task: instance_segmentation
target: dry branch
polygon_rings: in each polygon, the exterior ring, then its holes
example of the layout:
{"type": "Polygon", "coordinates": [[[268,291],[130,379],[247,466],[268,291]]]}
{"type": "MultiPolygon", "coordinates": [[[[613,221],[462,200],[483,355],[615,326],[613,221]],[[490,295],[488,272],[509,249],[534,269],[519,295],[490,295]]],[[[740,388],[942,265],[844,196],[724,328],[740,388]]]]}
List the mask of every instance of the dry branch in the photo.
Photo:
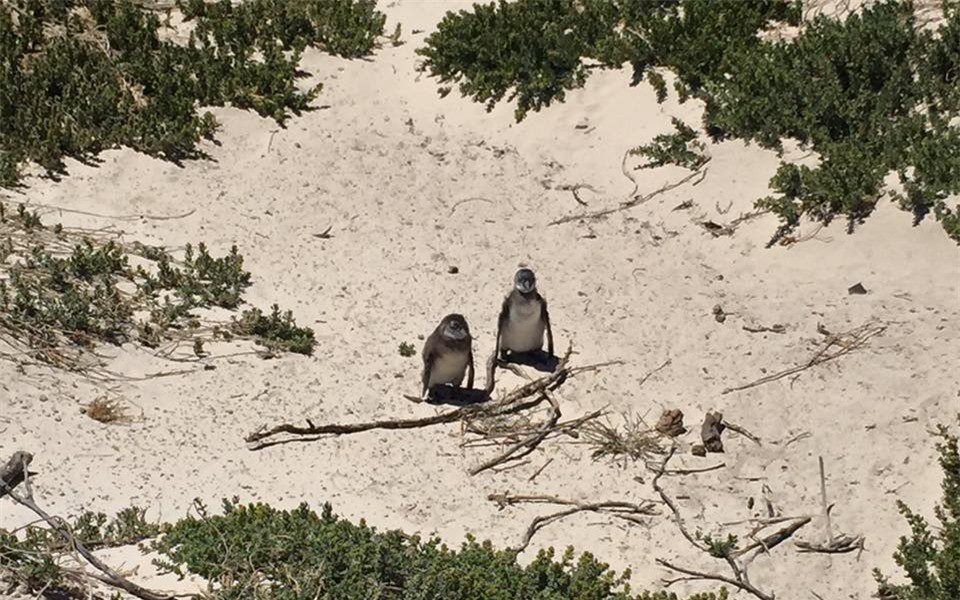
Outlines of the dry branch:
{"type": "Polygon", "coordinates": [[[552,226],[579,220],[597,220],[615,213],[633,208],[644,203],[657,196],[681,186],[699,176],[701,178],[692,185],[699,183],[706,174],[706,166],[710,160],[709,156],[698,169],[678,180],[667,184],[647,194],[641,196],[637,195],[638,184],[635,179],[628,175],[625,166],[629,150],[622,162],[622,169],[624,173],[634,184],[634,189],[631,193],[628,200],[615,207],[592,212],[569,215],[553,221],[548,224],[552,226]]]}
{"type": "Polygon", "coordinates": [[[670,509],[680,532],[692,546],[714,558],[723,559],[732,571],[732,577],[721,574],[704,572],[676,565],[660,558],[655,560],[658,564],[685,576],[664,581],[667,587],[679,581],[702,580],[722,582],[747,592],[762,600],[774,600],[774,595],[756,588],[747,577],[745,564],[738,563],[737,558],[748,552],[759,549],[764,552],[788,539],[798,529],[810,521],[808,517],[802,518],[773,534],[737,552],[727,550],[719,554],[716,547],[712,547],[689,532],[676,505],[659,484],[660,478],[667,473],[667,465],[676,452],[675,444],[656,470],[651,484],[662,500],[670,509]]]}
{"type": "Polygon", "coordinates": [[[597,370],[602,367],[622,363],[615,361],[577,367],[567,366],[573,349],[569,347],[554,372],[514,389],[495,401],[468,405],[427,417],[411,419],[390,419],[356,423],[315,425],[309,420],[302,426],[286,423],[268,429],[262,428],[248,435],[245,440],[253,445],[251,449],[256,450],[287,441],[291,438],[278,440],[270,439],[281,434],[300,437],[315,436],[304,441],[311,441],[322,435],[345,435],[380,429],[394,430],[413,429],[460,421],[473,418],[499,416],[532,407],[541,402],[543,393],[557,387],[570,376],[597,370]]]}
{"type": "Polygon", "coordinates": [[[8,472],[19,473],[26,492],[25,497],[14,491],[14,486],[8,484],[5,476],[0,484],[0,492],[35,513],[63,538],[68,545],[91,565],[103,574],[103,576],[96,575],[92,577],[114,588],[122,590],[143,600],[171,600],[177,596],[169,594],[162,594],[142,587],[128,580],[91,553],[74,535],[70,527],[62,518],[51,516],[38,506],[33,499],[27,467],[33,458],[29,453],[17,451],[2,469],[4,475],[8,472]],[[21,467],[16,471],[11,465],[19,458],[21,467]]]}
{"type": "Polygon", "coordinates": [[[874,325],[868,323],[846,333],[828,335],[824,347],[819,350],[806,363],[765,376],[749,383],[722,390],[721,395],[744,390],[800,373],[815,366],[838,358],[863,347],[869,339],[881,333],[886,329],[885,325],[874,325]],[[831,352],[828,351],[835,346],[841,346],[838,350],[831,352]]]}
{"type": "Polygon", "coordinates": [[[542,495],[514,495],[507,493],[501,494],[490,494],[487,499],[496,503],[500,509],[521,503],[552,504],[572,507],[550,514],[536,517],[529,525],[520,544],[511,550],[518,554],[524,551],[529,545],[534,535],[545,526],[567,516],[580,512],[590,512],[606,514],[637,524],[643,523],[642,516],[648,516],[656,514],[653,503],[648,501],[639,504],[622,501],[608,501],[586,502],[542,495]]]}

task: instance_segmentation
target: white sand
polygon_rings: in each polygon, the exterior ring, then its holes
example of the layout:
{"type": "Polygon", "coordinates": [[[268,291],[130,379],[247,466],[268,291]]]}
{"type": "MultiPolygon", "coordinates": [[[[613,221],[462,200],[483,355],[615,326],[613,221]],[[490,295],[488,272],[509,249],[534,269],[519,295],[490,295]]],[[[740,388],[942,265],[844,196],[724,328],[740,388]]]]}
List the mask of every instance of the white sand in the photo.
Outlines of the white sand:
{"type": "MultiPolygon", "coordinates": [[[[783,515],[819,513],[818,455],[826,460],[834,529],[867,537],[863,555],[800,555],[788,543],[752,563],[751,580],[782,598],[867,598],[875,589],[870,570],[897,571],[891,555],[906,526],[893,504],[898,497],[928,516],[939,493],[940,474],[928,429],[952,421],[960,406],[960,250],[932,219],[912,228],[910,215],[887,202],[852,236],[839,222],[797,246],[764,248],[777,223],[768,215],[741,225],[734,236],[714,238],[694,221],[703,217],[725,223],[752,208],[779,163],[775,154],[737,142],[713,146],[707,177],[598,222],[546,226],[552,220],[584,209],[560,186],[584,182],[600,192],[581,191],[591,210],[617,206],[633,188],[619,168],[624,151],[670,129],[671,115],[696,125],[702,108],[697,102],[657,104],[649,86],[629,87],[627,71],[596,73],[564,102],[516,124],[508,104],[491,112],[460,97],[437,98],[435,81],[417,74],[415,48],[448,8],[467,3],[397,0],[386,5],[389,31],[399,19],[407,44],[381,49],[370,61],[346,61],[308,51],[303,66],[326,86],[317,103],[330,106],[291,120],[287,129],[239,110],[215,109],[224,126],[210,161],[179,167],[124,150],[107,152],[98,169],[70,163],[70,176],[58,184],[34,179],[20,200],[110,215],[195,213],[181,220],[122,222],[63,212],[64,223],[122,227],[131,239],[171,246],[204,240],[218,253],[237,243],[255,280],[247,299],[263,309],[275,301],[317,332],[316,355],[266,361],[250,356],[215,361],[217,370],[117,385],[117,394],[142,410],[143,420],[127,426],[99,425],[78,410],[97,395],[93,385],[67,374],[0,363],[0,457],[19,449],[35,453],[36,498],[53,513],[111,512],[137,502],[167,521],[183,516],[195,496],[215,507],[232,495],[286,507],[330,501],[338,514],[381,527],[438,534],[456,546],[468,532],[502,546],[516,543],[541,506],[499,510],[485,498],[491,492],[542,493],[582,499],[654,499],[645,469],[592,461],[586,447],[551,440],[518,469],[469,477],[467,470],[493,454],[461,449],[459,426],[371,433],[251,452],[242,438],[260,425],[288,421],[337,422],[430,415],[437,409],[401,397],[419,391],[419,357],[402,358],[396,348],[404,340],[417,346],[447,312],[462,312],[471,324],[478,358],[492,351],[497,313],[518,264],[534,267],[551,308],[559,351],[573,342],[577,365],[621,358],[627,365],[572,379],[559,392],[567,417],[606,406],[656,420],[663,408],[681,408],[691,429],[682,442],[696,443],[704,412],[714,409],[763,438],[761,447],[728,431],[725,454],[701,459],[683,453],[674,466],[701,467],[725,461],[727,468],[702,475],[663,479],[694,529],[717,531],[716,525],[762,514],[762,487],[783,515]],[[817,350],[817,323],[840,332],[872,320],[889,324],[866,348],[789,379],[722,396],[721,390],[800,363],[817,350]],[[785,325],[783,335],[748,333],[742,325],[785,325]],[[710,314],[715,303],[732,315],[721,325],[710,314]],[[638,387],[643,375],[670,358],[671,364],[638,387]],[[555,459],[532,484],[526,481],[549,457],[555,459]],[[860,281],[870,293],[848,296],[847,288],[860,281]],[[686,199],[695,202],[691,210],[671,211],[686,199]],[[314,238],[330,226],[332,240],[314,238]]],[[[527,556],[546,544],[592,551],[618,569],[632,567],[636,588],[653,587],[668,573],[653,562],[658,557],[722,571],[722,565],[693,551],[664,513],[644,528],[579,514],[548,527],[535,537],[527,556]]],[[[172,367],[126,348],[112,366],[133,376],[172,367]]],[[[634,171],[642,194],[685,175],[679,168],[634,171]]],[[[32,519],[29,513],[3,499],[1,525],[8,528],[32,519]]],[[[819,541],[824,525],[818,517],[797,537],[819,541]]],[[[674,586],[679,593],[709,588],[697,583],[674,586]]],[[[510,374],[499,383],[500,391],[518,383],[510,374]]]]}

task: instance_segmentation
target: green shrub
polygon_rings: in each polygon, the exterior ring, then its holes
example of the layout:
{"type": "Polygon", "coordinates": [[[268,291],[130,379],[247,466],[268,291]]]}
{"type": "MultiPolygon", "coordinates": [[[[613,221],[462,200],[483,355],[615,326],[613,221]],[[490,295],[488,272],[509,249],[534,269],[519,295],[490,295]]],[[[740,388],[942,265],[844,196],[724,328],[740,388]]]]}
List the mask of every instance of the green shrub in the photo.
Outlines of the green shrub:
{"type": "Polygon", "coordinates": [[[652,168],[672,164],[692,170],[696,170],[706,162],[707,158],[703,151],[703,144],[697,141],[697,132],[678,119],[673,118],[672,123],[677,133],[663,134],[656,135],[652,143],[640,146],[630,150],[629,154],[649,158],[648,162],[642,164],[638,168],[652,168]]]}
{"type": "MultiPolygon", "coordinates": [[[[156,562],[162,569],[181,574],[190,572],[221,584],[212,597],[222,600],[245,598],[282,600],[317,597],[344,600],[378,597],[411,600],[571,600],[676,600],[676,596],[665,591],[632,596],[626,583],[629,572],[618,575],[587,552],[576,558],[571,548],[558,558],[552,549],[542,550],[530,564],[521,568],[513,551],[497,550],[490,543],[468,538],[457,551],[446,547],[437,538],[426,540],[397,531],[379,532],[362,522],[356,525],[335,516],[327,503],[319,515],[303,504],[291,511],[281,511],[263,504],[239,505],[236,499],[224,502],[224,515],[188,518],[166,528],[152,548],[165,556],[156,562]]],[[[724,600],[727,592],[700,594],[690,600],[724,600]]]]}
{"type": "Polygon", "coordinates": [[[122,145],[173,161],[199,157],[198,142],[213,135],[218,125],[210,112],[198,114],[198,106],[231,104],[283,122],[293,113],[307,110],[321,86],[301,92],[295,82],[304,75],[297,67],[301,53],[308,45],[349,58],[368,54],[383,31],[385,19],[372,0],[305,0],[293,3],[276,0],[250,0],[235,6],[228,0],[206,5],[200,0],[187,0],[183,14],[196,25],[186,46],[160,39],[161,20],[157,13],[140,8],[130,0],[12,0],[0,6],[0,187],[17,184],[22,164],[32,160],[53,175],[64,173],[64,156],[92,162],[101,150],[122,145]]]}
{"type": "Polygon", "coordinates": [[[939,462],[944,474],[942,485],[943,495],[941,504],[935,507],[935,513],[940,527],[932,529],[922,516],[914,512],[901,501],[896,502],[910,527],[910,534],[901,538],[894,556],[897,563],[905,572],[909,583],[898,585],[891,584],[888,579],[875,569],[874,574],[879,586],[878,596],[885,600],[954,600],[960,597],[960,452],[957,435],[951,435],[946,427],[940,425],[938,435],[942,441],[936,445],[940,454],[939,462]]]}
{"type": "Polygon", "coordinates": [[[177,259],[164,250],[135,242],[128,244],[96,232],[45,226],[39,217],[22,206],[12,212],[0,201],[0,337],[19,346],[26,357],[83,372],[103,363],[95,358],[93,367],[84,359],[96,357],[95,346],[100,343],[119,345],[133,340],[152,349],[191,343],[197,356],[203,355],[203,341],[239,336],[267,346],[271,350],[310,354],[316,342],[312,329],[297,326],[291,312],[281,313],[276,305],[268,316],[253,308],[228,323],[201,319],[195,311],[215,307],[234,311],[244,302],[243,294],[251,282],[251,275],[243,267],[243,259],[235,245],[224,257],[211,256],[205,244],[187,245],[182,259],[177,259]],[[131,266],[133,258],[141,264],[131,266]]]}
{"type": "MultiPolygon", "coordinates": [[[[77,539],[90,547],[103,547],[155,538],[141,547],[160,553],[154,561],[162,571],[183,575],[190,573],[216,583],[207,596],[213,600],[298,600],[302,599],[355,600],[386,597],[401,600],[679,600],[675,594],[665,591],[631,593],[628,583],[629,571],[619,575],[587,552],[577,556],[571,547],[558,557],[552,549],[541,550],[529,565],[519,566],[514,553],[468,537],[458,550],[449,548],[435,538],[427,540],[395,530],[380,532],[362,522],[354,524],[337,517],[326,503],[319,515],[304,504],[285,512],[260,503],[241,505],[236,498],[225,502],[223,515],[208,515],[205,507],[196,500],[199,518],[188,517],[173,524],[156,525],[145,522],[140,509],[129,509],[110,522],[101,514],[85,513],[71,522],[77,539]]],[[[19,537],[0,529],[0,572],[30,591],[55,589],[67,597],[84,598],[83,581],[60,567],[58,554],[67,550],[61,538],[44,527],[32,525],[19,537]]],[[[713,593],[694,594],[687,600],[728,600],[726,589],[713,593]]]]}
{"type": "MultiPolygon", "coordinates": [[[[891,196],[918,221],[931,212],[951,237],[960,243],[960,214],[947,200],[960,192],[960,91],[955,74],[960,71],[960,4],[944,2],[945,18],[933,31],[920,28],[909,0],[882,0],[841,21],[823,15],[804,25],[794,41],[763,40],[759,34],[772,26],[799,23],[800,3],[787,1],[685,0],[601,2],[552,0],[519,0],[510,3],[475,5],[472,12],[449,13],[419,51],[425,58],[424,67],[444,85],[457,82],[462,93],[491,107],[503,98],[518,98],[516,120],[563,98],[565,90],[582,86],[591,66],[618,67],[628,61],[633,67],[633,84],[647,78],[663,102],[668,92],[659,68],[673,70],[680,101],[695,97],[705,101],[704,129],[715,139],[745,139],[780,151],[782,139],[794,139],[819,154],[821,164],[811,167],[784,162],[769,183],[775,194],[757,200],[757,206],[778,214],[782,224],[773,241],[793,230],[804,216],[825,224],[844,216],[851,230],[871,214],[884,194],[891,196]],[[897,172],[904,189],[902,193],[885,188],[884,177],[897,172]]],[[[676,147],[663,147],[653,163],[692,161],[690,155],[674,154],[676,147]]],[[[669,140],[661,135],[648,150],[669,140]]]]}

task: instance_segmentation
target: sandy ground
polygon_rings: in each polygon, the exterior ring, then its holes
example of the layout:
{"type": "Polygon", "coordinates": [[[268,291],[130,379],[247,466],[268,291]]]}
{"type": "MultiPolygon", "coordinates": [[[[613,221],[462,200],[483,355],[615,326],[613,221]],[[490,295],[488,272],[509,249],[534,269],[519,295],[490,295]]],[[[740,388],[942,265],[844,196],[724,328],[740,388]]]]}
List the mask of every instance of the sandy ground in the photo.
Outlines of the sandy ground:
{"type": "MultiPolygon", "coordinates": [[[[670,129],[671,115],[696,125],[702,107],[695,102],[657,104],[649,87],[629,88],[627,72],[599,72],[564,102],[516,124],[507,104],[491,112],[455,95],[438,99],[435,82],[417,74],[415,48],[449,8],[465,3],[399,0],[386,4],[389,31],[400,20],[407,44],[382,49],[369,61],[348,61],[308,52],[303,66],[325,85],[318,110],[291,121],[286,130],[246,112],[217,108],[222,145],[207,147],[214,159],[181,168],[125,150],[107,152],[96,169],[73,163],[61,184],[32,179],[23,202],[109,215],[194,213],[182,219],[123,221],[68,212],[47,214],[68,224],[121,227],[131,239],[171,246],[204,240],[217,252],[238,244],[255,279],[248,301],[261,307],[277,302],[317,330],[317,353],[267,361],[251,356],[213,360],[217,370],[117,384],[115,391],[143,417],[131,425],[101,425],[78,410],[98,393],[90,383],[62,373],[0,363],[0,456],[21,448],[35,454],[36,495],[51,512],[114,511],[135,502],[166,521],[183,516],[196,496],[213,505],[230,496],[282,506],[329,501],[340,515],[382,527],[437,534],[456,546],[468,532],[502,545],[516,544],[539,507],[498,508],[485,497],[494,492],[552,494],[572,499],[654,499],[644,467],[592,460],[585,446],[549,441],[522,467],[470,477],[468,470],[493,452],[463,449],[458,426],[359,435],[250,451],[242,438],[262,424],[290,421],[338,422],[428,415],[439,409],[402,398],[418,390],[420,357],[403,358],[396,349],[403,340],[419,345],[446,312],[463,312],[472,328],[477,356],[490,355],[500,303],[519,264],[532,266],[550,303],[559,350],[573,343],[577,365],[619,359],[627,365],[572,379],[559,393],[567,417],[604,407],[655,421],[664,408],[680,408],[693,427],[674,466],[703,467],[723,461],[727,468],[694,476],[663,478],[692,527],[706,531],[762,513],[764,494],[783,515],[819,513],[818,455],[824,457],[835,530],[867,536],[863,555],[801,555],[786,545],[752,563],[751,580],[782,598],[869,598],[875,589],[870,570],[896,571],[891,554],[906,528],[893,503],[898,497],[929,516],[941,479],[928,431],[960,410],[960,317],[960,251],[932,220],[912,228],[910,216],[887,202],[852,236],[838,223],[799,245],[764,248],[777,223],[768,215],[742,224],[733,236],[715,237],[695,222],[703,218],[725,223],[750,210],[778,164],[775,154],[739,143],[713,144],[707,177],[602,220],[547,226],[566,214],[617,206],[634,188],[620,170],[624,151],[670,129]],[[817,324],[842,332],[872,321],[888,326],[863,349],[789,379],[726,395],[721,390],[803,362],[817,350],[817,324]],[[726,433],[726,454],[697,459],[688,453],[707,410],[716,410],[760,436],[763,445],[726,433]],[[786,333],[749,333],[742,326],[784,324],[786,333]],[[563,186],[589,184],[583,208],[563,186]],[[717,303],[731,316],[719,324],[710,312],[717,303]],[[849,296],[846,288],[860,281],[869,293],[849,296]],[[643,376],[668,359],[672,362],[640,386],[643,376]],[[527,479],[551,457],[553,461],[532,483],[527,479]],[[331,226],[331,239],[314,237],[331,226]],[[672,210],[689,199],[693,208],[672,210]]],[[[638,527],[595,516],[575,515],[541,531],[524,557],[546,544],[592,551],[618,569],[632,567],[635,587],[654,587],[667,573],[654,558],[721,570],[690,547],[664,513],[638,527]]],[[[111,366],[134,377],[172,367],[130,347],[111,366]]],[[[685,175],[678,168],[632,172],[643,194],[685,175]]],[[[32,517],[4,500],[0,524],[11,528],[32,517]]],[[[817,517],[798,537],[819,540],[825,524],[817,517]]],[[[134,565],[137,552],[127,549],[109,555],[134,565]]],[[[706,583],[674,585],[678,592],[705,590],[706,583]]],[[[516,385],[516,376],[504,375],[498,390],[516,385]]]]}

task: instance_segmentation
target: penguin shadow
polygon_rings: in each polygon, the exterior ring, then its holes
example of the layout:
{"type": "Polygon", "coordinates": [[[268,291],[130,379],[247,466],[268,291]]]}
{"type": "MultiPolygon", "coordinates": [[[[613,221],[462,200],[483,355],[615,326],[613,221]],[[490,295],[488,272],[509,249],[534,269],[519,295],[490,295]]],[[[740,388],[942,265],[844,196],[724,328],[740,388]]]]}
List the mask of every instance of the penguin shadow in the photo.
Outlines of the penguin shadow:
{"type": "Polygon", "coordinates": [[[489,393],[482,389],[472,389],[449,386],[437,386],[431,389],[429,397],[424,403],[435,405],[446,405],[462,407],[487,402],[490,398],[489,393]]]}
{"type": "Polygon", "coordinates": [[[540,372],[549,373],[555,372],[559,364],[559,357],[542,350],[535,350],[527,352],[512,352],[508,354],[506,358],[501,358],[499,362],[501,365],[512,364],[530,367],[540,372]]]}

